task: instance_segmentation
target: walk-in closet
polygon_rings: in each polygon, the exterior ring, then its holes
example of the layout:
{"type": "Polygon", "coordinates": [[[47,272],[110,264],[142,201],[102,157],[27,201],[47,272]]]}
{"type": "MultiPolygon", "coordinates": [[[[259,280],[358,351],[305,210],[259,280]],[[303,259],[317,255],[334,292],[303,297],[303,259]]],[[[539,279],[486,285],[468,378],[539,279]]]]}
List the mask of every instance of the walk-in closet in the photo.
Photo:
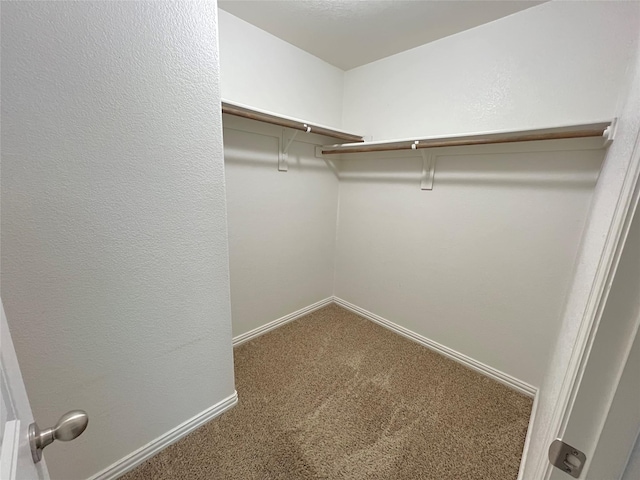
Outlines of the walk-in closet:
{"type": "Polygon", "coordinates": [[[3,418],[20,454],[5,454],[13,443],[3,440],[2,472],[37,472],[9,477],[60,480],[251,480],[343,479],[358,480],[634,480],[640,472],[640,213],[640,2],[490,1],[222,0],[211,2],[2,2],[2,268],[3,342],[13,340],[17,364],[2,346],[3,393],[19,399],[3,418]],[[65,416],[50,433],[40,433],[68,410],[86,410],[85,429],[70,443],[64,434],[65,416]],[[47,462],[39,462],[18,436],[37,420],[41,430],[32,429],[47,462]]]}
{"type": "MultiPolygon", "coordinates": [[[[304,46],[347,30],[326,11],[320,12],[316,29],[299,16],[305,7],[259,6],[236,2],[220,2],[222,103],[230,251],[233,334],[240,376],[253,356],[263,365],[268,355],[277,374],[259,376],[281,386],[273,401],[294,420],[276,422],[292,444],[275,451],[272,463],[290,465],[289,478],[324,478],[526,478],[522,455],[539,441],[530,426],[540,408],[539,390],[554,368],[553,359],[566,354],[557,348],[589,222],[595,221],[599,177],[618,131],[619,99],[631,56],[624,43],[637,41],[638,31],[628,17],[638,4],[546,4],[364,64],[344,36],[344,52],[304,46]],[[376,340],[350,326],[363,317],[381,337],[393,333],[410,341],[376,340]],[[314,376],[325,355],[337,363],[323,382],[314,376]],[[415,358],[435,352],[446,373],[415,358]],[[309,386],[290,386],[307,375],[309,386]],[[353,61],[342,73],[334,65],[353,61]],[[308,53],[325,53],[324,62],[308,53]]],[[[349,10],[356,31],[380,6],[349,10]]],[[[538,458],[529,464],[531,479],[554,473],[538,458]]],[[[637,247],[624,258],[639,272],[637,247]]],[[[587,441],[566,435],[576,448],[587,448],[587,441]]],[[[619,287],[630,296],[637,279],[619,287]]],[[[576,455],[574,473],[583,459],[576,455]]]]}

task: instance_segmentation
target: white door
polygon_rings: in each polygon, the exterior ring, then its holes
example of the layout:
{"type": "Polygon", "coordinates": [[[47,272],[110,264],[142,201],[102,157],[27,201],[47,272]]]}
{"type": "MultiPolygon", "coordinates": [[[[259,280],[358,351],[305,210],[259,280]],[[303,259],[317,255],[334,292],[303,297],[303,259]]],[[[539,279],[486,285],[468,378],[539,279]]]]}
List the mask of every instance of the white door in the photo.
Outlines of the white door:
{"type": "Polygon", "coordinates": [[[49,478],[44,458],[36,465],[33,460],[28,439],[28,427],[34,420],[14,349],[3,307],[0,302],[1,315],[0,346],[1,427],[0,480],[48,480],[49,478]]]}
{"type": "MultiPolygon", "coordinates": [[[[628,232],[602,316],[574,402],[567,417],[565,431],[558,434],[563,441],[586,455],[586,461],[578,478],[593,480],[621,480],[640,428],[640,336],[638,332],[640,325],[640,212],[636,211],[628,232]]],[[[568,474],[554,467],[550,480],[566,480],[572,478],[568,474]]],[[[569,463],[580,463],[574,458],[568,458],[569,463]]]]}

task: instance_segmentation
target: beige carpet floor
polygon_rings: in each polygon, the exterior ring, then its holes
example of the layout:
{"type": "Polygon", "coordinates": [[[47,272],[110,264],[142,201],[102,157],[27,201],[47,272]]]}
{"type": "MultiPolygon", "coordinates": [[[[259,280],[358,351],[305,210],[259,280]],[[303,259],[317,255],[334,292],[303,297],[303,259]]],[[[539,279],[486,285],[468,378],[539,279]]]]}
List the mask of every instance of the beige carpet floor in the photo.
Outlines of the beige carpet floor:
{"type": "Polygon", "coordinates": [[[363,479],[516,480],[532,403],[531,399],[335,305],[331,305],[235,348],[235,371],[239,405],[174,444],[123,477],[127,480],[156,479],[162,480],[203,479],[363,479]]]}

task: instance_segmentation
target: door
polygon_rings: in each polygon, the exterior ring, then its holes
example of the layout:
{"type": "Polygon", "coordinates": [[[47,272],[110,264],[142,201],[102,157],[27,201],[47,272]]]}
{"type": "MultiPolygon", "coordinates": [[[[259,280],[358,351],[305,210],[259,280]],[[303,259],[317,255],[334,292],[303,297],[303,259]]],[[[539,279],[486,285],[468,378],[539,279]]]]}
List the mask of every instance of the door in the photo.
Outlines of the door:
{"type": "MultiPolygon", "coordinates": [[[[566,422],[566,427],[561,436],[562,441],[586,455],[582,472],[578,467],[572,476],[555,467],[552,472],[550,480],[565,480],[572,477],[595,480],[618,480],[622,477],[640,427],[640,337],[638,333],[640,323],[640,214],[636,211],[631,223],[599,325],[576,397],[566,422]]],[[[567,460],[563,452],[560,462],[569,461],[577,466],[581,462],[572,455],[567,460]]]]}
{"type": "Polygon", "coordinates": [[[1,315],[0,346],[1,427],[0,479],[5,480],[27,479],[48,480],[49,476],[44,459],[37,464],[33,461],[28,438],[28,428],[34,421],[31,409],[22,378],[9,330],[3,307],[0,302],[1,315]]]}
{"type": "Polygon", "coordinates": [[[73,410],[63,415],[54,427],[40,429],[34,419],[11,337],[3,306],[0,300],[0,305],[2,321],[0,335],[0,399],[1,403],[0,414],[1,419],[0,454],[0,480],[48,480],[49,476],[42,452],[45,447],[56,440],[65,441],[73,440],[83,433],[88,424],[88,415],[83,410],[73,410]]]}

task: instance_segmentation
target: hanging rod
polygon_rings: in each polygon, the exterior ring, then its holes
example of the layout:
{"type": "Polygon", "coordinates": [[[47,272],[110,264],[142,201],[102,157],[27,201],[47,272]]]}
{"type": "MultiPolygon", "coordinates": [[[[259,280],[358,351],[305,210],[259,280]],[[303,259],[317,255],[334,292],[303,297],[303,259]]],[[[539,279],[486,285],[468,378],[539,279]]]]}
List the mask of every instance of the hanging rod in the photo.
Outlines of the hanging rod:
{"type": "Polygon", "coordinates": [[[364,138],[361,136],[340,131],[295,119],[281,116],[254,109],[246,106],[226,101],[222,101],[222,113],[241,117],[297,130],[309,133],[313,133],[351,142],[363,142],[364,138]]]}
{"type": "Polygon", "coordinates": [[[562,139],[597,137],[605,136],[605,141],[610,141],[612,137],[612,122],[602,122],[532,130],[507,131],[478,134],[431,137],[412,140],[398,140],[379,142],[354,143],[338,145],[326,145],[321,148],[321,154],[326,155],[349,153],[357,153],[420,149],[443,147],[507,143],[562,139]]]}

